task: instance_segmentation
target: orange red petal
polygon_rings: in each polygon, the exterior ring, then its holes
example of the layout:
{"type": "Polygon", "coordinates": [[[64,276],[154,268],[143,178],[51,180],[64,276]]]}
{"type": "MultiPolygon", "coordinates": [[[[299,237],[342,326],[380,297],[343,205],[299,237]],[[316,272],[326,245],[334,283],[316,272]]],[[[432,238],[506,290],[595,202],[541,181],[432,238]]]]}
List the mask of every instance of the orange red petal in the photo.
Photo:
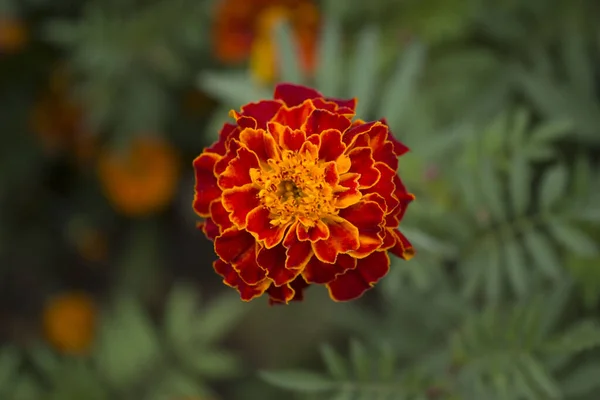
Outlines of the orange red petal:
{"type": "Polygon", "coordinates": [[[251,183],[222,191],[222,200],[223,206],[230,214],[230,220],[240,229],[244,229],[246,226],[246,220],[251,211],[260,206],[260,203],[258,197],[259,190],[251,183]]]}
{"type": "Polygon", "coordinates": [[[312,243],[313,251],[318,259],[326,263],[335,263],[339,253],[346,253],[358,249],[360,244],[359,239],[359,229],[346,220],[341,218],[326,220],[330,233],[329,238],[317,241],[312,243]]]}
{"type": "Polygon", "coordinates": [[[349,270],[342,275],[337,276],[335,280],[327,284],[327,287],[331,298],[336,301],[349,301],[360,297],[378,281],[386,275],[389,270],[390,261],[389,257],[385,251],[378,251],[365,258],[357,260],[356,268],[349,270]]]}

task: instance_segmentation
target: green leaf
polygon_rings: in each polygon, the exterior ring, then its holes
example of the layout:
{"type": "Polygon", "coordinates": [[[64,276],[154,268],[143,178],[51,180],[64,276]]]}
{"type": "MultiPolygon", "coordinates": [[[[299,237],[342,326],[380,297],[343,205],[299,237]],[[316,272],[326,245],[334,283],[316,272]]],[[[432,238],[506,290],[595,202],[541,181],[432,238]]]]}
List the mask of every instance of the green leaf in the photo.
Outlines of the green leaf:
{"type": "Polygon", "coordinates": [[[524,239],[526,247],[533,259],[538,270],[548,277],[558,281],[563,274],[563,270],[559,261],[558,255],[553,245],[539,232],[535,228],[531,228],[524,233],[524,239]]]}
{"type": "Polygon", "coordinates": [[[556,399],[560,398],[560,391],[556,384],[542,365],[537,361],[528,355],[522,355],[519,359],[519,365],[528,376],[538,387],[541,390],[548,396],[553,399],[556,399]]]}
{"type": "Polygon", "coordinates": [[[193,339],[194,329],[193,329],[196,316],[198,314],[196,305],[198,301],[198,297],[195,289],[191,286],[180,284],[172,289],[171,294],[167,300],[165,307],[165,331],[168,341],[176,346],[185,346],[190,344],[193,339]]]}
{"type": "Polygon", "coordinates": [[[516,153],[512,160],[509,180],[513,211],[514,211],[516,215],[523,215],[526,211],[530,197],[532,184],[530,167],[525,157],[521,154],[516,153]]]}
{"type": "Polygon", "coordinates": [[[231,376],[239,372],[241,366],[239,360],[235,354],[226,351],[218,350],[210,350],[201,348],[187,354],[187,356],[182,361],[187,365],[195,372],[201,376],[210,379],[222,378],[231,376]]]}
{"type": "Polygon", "coordinates": [[[530,141],[534,143],[538,143],[540,145],[544,143],[551,142],[567,137],[572,131],[574,127],[573,123],[567,119],[554,119],[540,125],[531,132],[530,141]]]}
{"type": "Polygon", "coordinates": [[[271,97],[271,93],[267,90],[257,85],[246,75],[234,74],[230,73],[204,72],[198,77],[198,84],[199,88],[215,98],[227,104],[241,105],[252,102],[271,97]]]}
{"type": "Polygon", "coordinates": [[[509,238],[509,240],[505,247],[506,265],[507,274],[513,290],[518,297],[521,297],[527,294],[528,288],[527,267],[525,255],[522,248],[515,238],[509,238]]]}
{"type": "Polygon", "coordinates": [[[148,317],[137,302],[131,298],[124,296],[118,299],[113,312],[109,314],[100,329],[98,344],[95,354],[95,360],[102,375],[114,388],[122,388],[140,379],[150,370],[156,367],[163,357],[155,330],[148,317]]]}
{"type": "Polygon", "coordinates": [[[600,361],[592,361],[584,364],[575,366],[573,371],[568,374],[566,378],[562,380],[561,386],[562,392],[566,398],[579,398],[586,395],[591,394],[600,390],[600,361]]]}
{"type": "Polygon", "coordinates": [[[514,118],[510,136],[510,140],[512,145],[512,150],[515,151],[520,148],[525,140],[525,135],[529,126],[531,118],[531,114],[528,109],[522,108],[518,108],[513,117],[514,118]]]}
{"type": "Polygon", "coordinates": [[[333,17],[326,17],[323,29],[322,37],[320,42],[318,59],[319,61],[319,67],[316,74],[316,87],[325,95],[331,97],[338,97],[343,96],[341,92],[342,74],[339,73],[343,68],[343,55],[341,51],[342,43],[342,29],[339,21],[333,17]]]}
{"type": "Polygon", "coordinates": [[[565,332],[560,335],[557,339],[550,341],[548,348],[555,352],[564,353],[565,355],[572,356],[582,352],[587,351],[600,346],[600,326],[596,321],[590,320],[581,320],[571,327],[565,332]]]}
{"type": "Polygon", "coordinates": [[[489,250],[487,257],[488,257],[488,261],[485,266],[480,266],[486,270],[485,279],[486,286],[485,289],[486,299],[489,306],[496,306],[501,298],[502,281],[500,255],[497,241],[494,241],[489,250]]]}
{"type": "Polygon", "coordinates": [[[300,392],[314,393],[330,391],[337,386],[336,382],[322,375],[309,371],[293,370],[281,371],[261,371],[259,374],[262,379],[268,383],[275,386],[293,391],[300,392]]]}
{"type": "Polygon", "coordinates": [[[365,117],[372,110],[373,102],[377,95],[378,68],[379,50],[379,42],[380,38],[379,31],[376,26],[367,26],[359,35],[351,64],[350,80],[352,83],[352,92],[351,96],[358,98],[357,109],[357,115],[365,117]]]}
{"type": "Polygon", "coordinates": [[[483,197],[485,198],[492,214],[497,221],[505,221],[506,212],[502,195],[502,188],[500,180],[492,162],[489,160],[481,160],[479,179],[483,197]]]}
{"type": "Polygon", "coordinates": [[[273,37],[277,46],[278,61],[281,81],[299,84],[303,84],[303,78],[298,57],[299,52],[297,43],[293,36],[291,27],[289,23],[285,21],[280,21],[273,31],[273,37]]]}
{"type": "Polygon", "coordinates": [[[547,210],[551,208],[564,194],[566,194],[568,178],[568,172],[566,167],[562,163],[550,168],[544,175],[540,185],[540,205],[542,209],[547,210]]]}
{"type": "Polygon", "coordinates": [[[196,318],[195,324],[196,338],[200,343],[206,344],[210,344],[222,339],[228,334],[235,325],[239,323],[242,317],[248,310],[251,306],[241,301],[238,296],[232,294],[228,292],[221,295],[209,303],[196,318]]]}
{"type": "Polygon", "coordinates": [[[570,251],[582,256],[588,256],[592,257],[598,255],[598,248],[596,243],[588,236],[579,229],[564,222],[557,220],[550,220],[548,223],[548,227],[555,238],[570,251]]]}
{"type": "Polygon", "coordinates": [[[372,373],[371,360],[369,354],[367,350],[362,343],[355,339],[351,339],[349,349],[350,357],[350,361],[356,377],[359,381],[366,382],[371,379],[371,371],[372,373]]]}
{"type": "Polygon", "coordinates": [[[383,92],[380,104],[381,116],[386,118],[390,127],[394,130],[399,131],[404,128],[405,120],[414,103],[414,96],[421,73],[424,67],[426,52],[425,47],[420,43],[415,41],[406,48],[399,62],[395,72],[387,84],[383,92]]]}
{"type": "Polygon", "coordinates": [[[347,379],[349,374],[346,366],[346,362],[331,346],[327,344],[322,344],[320,350],[321,356],[330,375],[334,378],[338,380],[342,380],[347,379]]]}

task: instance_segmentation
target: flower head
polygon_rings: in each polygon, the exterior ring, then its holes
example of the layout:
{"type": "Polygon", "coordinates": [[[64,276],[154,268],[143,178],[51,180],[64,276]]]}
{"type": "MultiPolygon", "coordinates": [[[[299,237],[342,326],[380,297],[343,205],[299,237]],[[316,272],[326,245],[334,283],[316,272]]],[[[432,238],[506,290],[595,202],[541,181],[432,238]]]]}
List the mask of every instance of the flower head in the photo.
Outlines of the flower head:
{"type": "Polygon", "coordinates": [[[279,84],[275,90],[274,99],[244,105],[239,112],[230,112],[236,123],[225,123],[220,133],[220,139],[194,160],[196,182],[193,209],[205,220],[198,225],[213,242],[218,259],[213,268],[224,278],[224,283],[237,289],[246,302],[267,292],[272,303],[284,303],[302,299],[303,289],[312,284],[326,285],[333,300],[344,301],[359,297],[388,272],[390,261],[388,252],[407,260],[414,255],[413,248],[397,227],[414,195],[407,192],[397,172],[398,158],[409,150],[391,135],[385,120],[370,122],[354,120],[356,101],[325,98],[316,90],[289,84],[279,84]]]}
{"type": "Polygon", "coordinates": [[[98,173],[100,182],[105,195],[115,209],[125,215],[132,217],[144,217],[160,211],[169,205],[176,191],[179,177],[179,157],[177,152],[167,141],[146,135],[135,138],[125,153],[108,148],[101,152],[98,159],[98,173]]]}
{"type": "Polygon", "coordinates": [[[43,322],[45,337],[57,350],[67,354],[85,354],[89,349],[93,341],[95,334],[97,322],[97,311],[95,303],[88,295],[82,292],[68,292],[59,295],[49,300],[45,307],[43,315],[43,322]]]}

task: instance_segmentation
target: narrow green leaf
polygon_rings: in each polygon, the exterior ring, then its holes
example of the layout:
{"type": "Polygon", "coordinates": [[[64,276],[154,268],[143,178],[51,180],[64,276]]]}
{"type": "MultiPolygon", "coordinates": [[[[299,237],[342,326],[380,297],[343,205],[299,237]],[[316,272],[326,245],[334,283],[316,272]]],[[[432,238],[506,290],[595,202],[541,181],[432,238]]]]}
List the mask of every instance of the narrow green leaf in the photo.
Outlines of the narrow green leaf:
{"type": "Polygon", "coordinates": [[[584,319],[571,326],[556,339],[549,342],[549,348],[554,352],[562,353],[569,356],[573,356],[579,353],[590,350],[594,348],[600,347],[600,326],[596,321],[584,319]]]}
{"type": "Polygon", "coordinates": [[[527,294],[528,288],[528,276],[525,255],[522,248],[515,238],[509,238],[509,239],[505,247],[506,265],[507,274],[513,290],[518,297],[522,297],[527,294]]]}
{"type": "Polygon", "coordinates": [[[592,257],[598,255],[598,247],[595,241],[594,241],[579,229],[564,222],[557,220],[550,220],[548,223],[548,227],[553,236],[564,246],[569,250],[579,255],[592,257]]]}
{"type": "Polygon", "coordinates": [[[323,344],[320,349],[321,356],[330,375],[337,380],[341,380],[348,379],[349,374],[346,366],[346,362],[331,346],[327,344],[323,344]]]}
{"type": "Polygon", "coordinates": [[[329,391],[335,388],[337,384],[335,381],[314,372],[297,370],[281,370],[279,371],[263,371],[259,372],[259,376],[268,383],[275,386],[293,391],[300,392],[316,393],[329,391]]]}
{"type": "Polygon", "coordinates": [[[521,148],[525,140],[525,136],[530,123],[531,118],[531,114],[528,109],[522,108],[518,108],[514,114],[513,119],[513,123],[510,134],[510,138],[512,150],[514,151],[521,148]]]}
{"type": "Polygon", "coordinates": [[[558,164],[558,165],[551,167],[544,175],[541,182],[539,195],[540,197],[540,205],[542,209],[547,210],[551,208],[562,196],[566,194],[568,178],[568,172],[566,167],[562,164],[558,164]]]}
{"type": "Polygon", "coordinates": [[[554,120],[550,120],[540,125],[532,131],[530,138],[530,142],[541,144],[558,140],[567,137],[572,131],[574,127],[573,123],[567,119],[556,119],[554,120]]]}
{"type": "Polygon", "coordinates": [[[519,359],[519,364],[523,369],[523,370],[534,383],[548,396],[552,399],[556,399],[560,398],[560,391],[556,384],[541,364],[528,355],[522,355],[519,359]]]}
{"type": "Polygon", "coordinates": [[[415,41],[406,48],[391,79],[387,84],[382,94],[380,105],[381,112],[381,116],[386,118],[390,127],[394,130],[398,131],[403,128],[404,120],[409,114],[411,107],[414,103],[414,97],[418,82],[425,63],[426,53],[425,45],[415,41]]]}
{"type": "Polygon", "coordinates": [[[334,97],[340,97],[343,95],[340,91],[340,87],[342,82],[342,74],[339,74],[343,67],[342,40],[342,29],[339,21],[333,17],[326,17],[323,29],[323,32],[319,48],[319,67],[316,76],[316,81],[317,89],[327,96],[334,97]]]}
{"type": "Polygon", "coordinates": [[[494,241],[490,248],[487,257],[487,263],[484,267],[486,271],[485,278],[486,276],[486,288],[485,292],[488,305],[494,307],[499,303],[502,292],[502,284],[501,263],[498,245],[497,241],[494,241]]]}
{"type": "Polygon", "coordinates": [[[281,81],[299,84],[302,84],[304,80],[302,72],[300,68],[298,44],[294,38],[290,24],[284,20],[278,23],[273,32],[273,37],[277,46],[277,57],[281,81]]]}
{"type": "Polygon", "coordinates": [[[226,104],[234,104],[239,105],[257,101],[271,96],[270,92],[256,85],[248,76],[229,73],[203,72],[198,78],[198,87],[210,95],[226,104]]]}
{"type": "Polygon", "coordinates": [[[207,349],[198,349],[194,352],[189,352],[183,360],[182,358],[183,363],[200,376],[209,379],[215,379],[229,377],[239,372],[241,365],[239,360],[235,354],[226,351],[207,349]]]}
{"type": "Polygon", "coordinates": [[[516,215],[523,215],[526,211],[530,198],[532,181],[530,167],[525,157],[521,154],[516,153],[512,159],[509,180],[511,198],[513,210],[516,215]]]}
{"type": "Polygon", "coordinates": [[[553,245],[540,233],[533,227],[525,232],[524,237],[525,244],[537,267],[543,274],[552,279],[559,280],[563,274],[563,270],[559,261],[558,255],[553,245]]]}
{"type": "Polygon", "coordinates": [[[372,371],[371,364],[371,360],[369,354],[367,350],[362,343],[355,339],[351,339],[349,348],[351,365],[354,371],[356,377],[359,381],[366,382],[370,380],[372,371]]]}
{"type": "Polygon", "coordinates": [[[196,318],[195,325],[195,336],[198,341],[205,344],[213,343],[223,338],[241,319],[248,309],[248,305],[244,302],[240,301],[238,297],[229,293],[224,293],[209,303],[196,318]]]}
{"type": "Polygon", "coordinates": [[[481,160],[479,179],[483,197],[488,205],[492,214],[497,221],[504,221],[506,218],[506,212],[503,197],[503,192],[501,182],[499,178],[498,173],[491,160],[481,160]]]}
{"type": "Polygon", "coordinates": [[[165,305],[165,333],[169,341],[177,345],[181,345],[190,344],[193,336],[193,328],[197,310],[196,304],[199,299],[193,287],[182,284],[174,287],[165,305]]]}
{"type": "Polygon", "coordinates": [[[350,81],[353,82],[352,89],[352,97],[358,98],[357,109],[357,115],[365,116],[369,114],[373,107],[373,102],[377,96],[379,47],[380,36],[378,28],[374,26],[367,26],[359,35],[354,53],[354,57],[351,63],[350,81]]]}
{"type": "Polygon", "coordinates": [[[386,342],[387,343],[382,344],[380,352],[379,366],[377,376],[380,380],[385,381],[390,381],[393,379],[396,369],[396,356],[394,350],[390,344],[386,342]]]}
{"type": "Polygon", "coordinates": [[[478,291],[483,280],[485,280],[485,269],[487,252],[489,245],[487,240],[482,243],[472,250],[472,253],[466,256],[460,265],[461,272],[463,276],[464,285],[461,291],[463,296],[467,298],[472,298],[478,291]]]}

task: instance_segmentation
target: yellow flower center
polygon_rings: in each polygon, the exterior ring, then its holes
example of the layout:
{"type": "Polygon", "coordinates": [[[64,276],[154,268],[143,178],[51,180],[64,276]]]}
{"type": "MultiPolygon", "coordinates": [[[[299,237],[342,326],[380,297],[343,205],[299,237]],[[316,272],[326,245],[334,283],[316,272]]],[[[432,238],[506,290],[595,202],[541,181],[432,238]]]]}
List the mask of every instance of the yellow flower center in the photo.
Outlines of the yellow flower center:
{"type": "Polygon", "coordinates": [[[322,164],[318,159],[314,159],[309,155],[304,155],[284,149],[281,160],[269,160],[267,169],[262,170],[254,169],[250,171],[253,182],[261,188],[258,195],[262,203],[270,212],[271,224],[275,226],[284,225],[298,220],[307,227],[314,226],[316,222],[324,217],[337,214],[337,210],[334,204],[334,191],[332,186],[325,181],[325,170],[322,164]]]}

